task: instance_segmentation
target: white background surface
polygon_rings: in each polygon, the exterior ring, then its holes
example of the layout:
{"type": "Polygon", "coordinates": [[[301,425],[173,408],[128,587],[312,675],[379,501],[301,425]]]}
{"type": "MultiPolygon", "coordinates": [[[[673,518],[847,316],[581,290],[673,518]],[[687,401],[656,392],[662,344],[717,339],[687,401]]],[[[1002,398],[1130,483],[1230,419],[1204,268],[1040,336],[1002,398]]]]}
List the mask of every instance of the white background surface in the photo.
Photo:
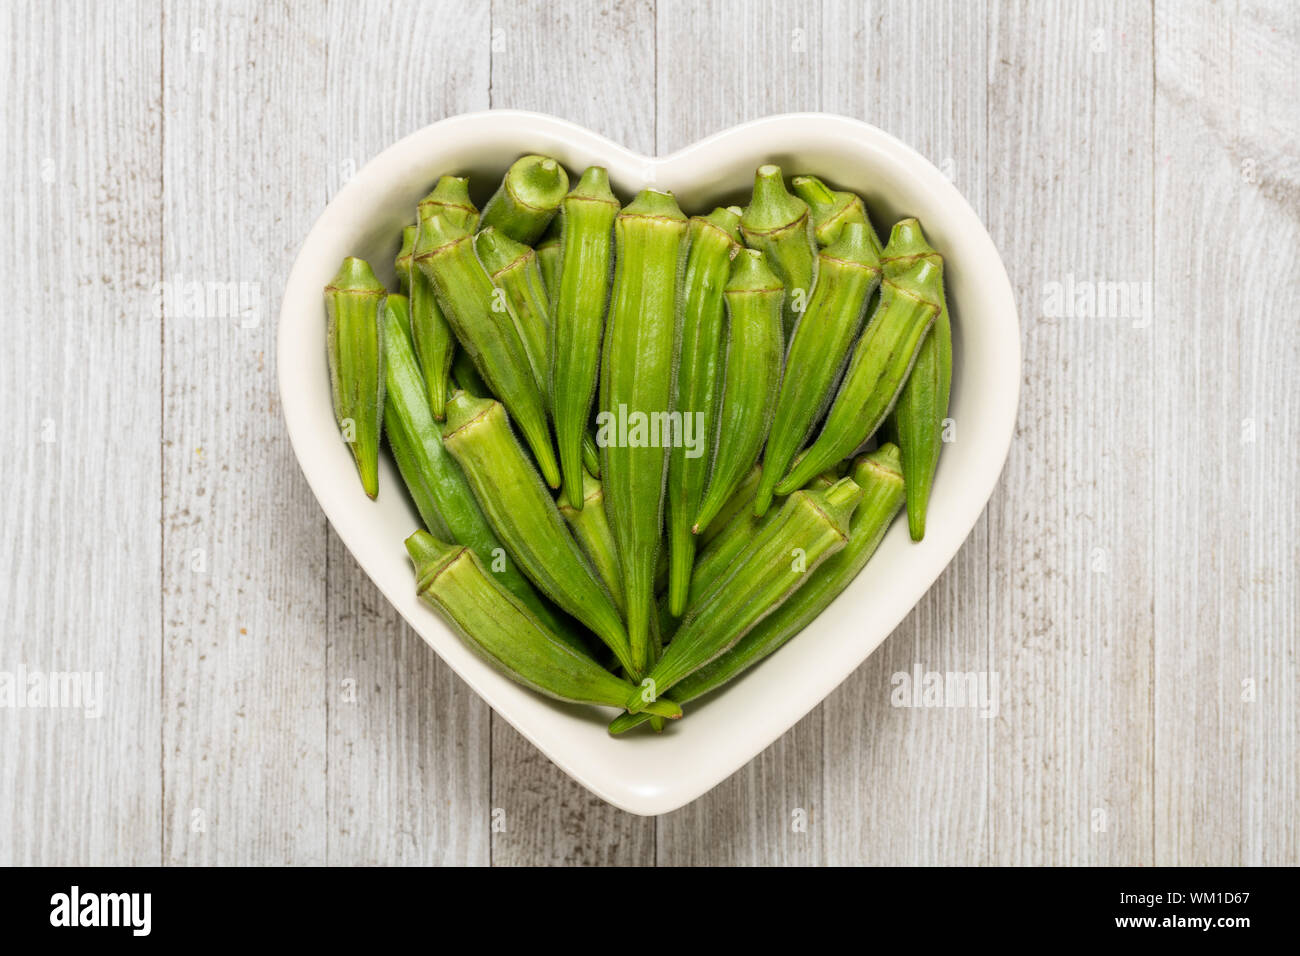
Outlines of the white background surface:
{"type": "Polygon", "coordinates": [[[0,863],[281,863],[1300,863],[1298,509],[1300,158],[1300,17],[1291,4],[709,4],[651,4],[292,4],[6,4],[0,48],[8,318],[0,374],[9,425],[0,526],[7,553],[0,668],[104,672],[104,714],[0,709],[0,863]],[[999,491],[954,564],[883,648],[795,730],[704,799],[658,820],[623,815],[571,783],[484,706],[395,615],[330,532],[292,457],[275,400],[273,315],[297,245],[338,185],[388,143],[441,117],[490,106],[544,109],[647,152],[666,152],[747,118],[799,109],[846,113],[884,127],[948,170],[997,240],[1019,297],[1025,359],[1019,428],[999,491]],[[890,676],[922,669],[999,673],[999,713],[890,707],[890,676]],[[1049,282],[1150,282],[1152,316],[1051,316],[1044,309],[1049,282]],[[153,314],[156,282],[250,283],[261,299],[250,318],[153,314]]]}

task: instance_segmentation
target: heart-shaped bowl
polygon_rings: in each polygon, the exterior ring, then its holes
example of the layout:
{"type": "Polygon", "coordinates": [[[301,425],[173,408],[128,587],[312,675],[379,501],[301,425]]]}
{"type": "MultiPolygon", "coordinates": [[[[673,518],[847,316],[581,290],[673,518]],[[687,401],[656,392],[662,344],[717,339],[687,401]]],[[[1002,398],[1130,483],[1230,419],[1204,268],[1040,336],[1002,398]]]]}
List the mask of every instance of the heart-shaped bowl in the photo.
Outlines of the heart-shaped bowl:
{"type": "Polygon", "coordinates": [[[969,533],[995,487],[1012,438],[1021,372],[1019,329],[1013,290],[994,244],[975,212],[944,175],[912,149],[872,125],[825,113],[772,116],[734,127],[663,158],[645,158],[570,122],[531,112],[491,111],[452,117],[412,134],[375,157],[338,192],[309,233],[289,276],[280,315],[277,356],[281,402],[291,440],[304,473],[333,527],[372,580],[415,630],[491,707],[573,778],[615,806],[643,815],[669,812],[699,797],[749,761],[821,701],[884,640],[939,576],[969,533]],[[635,733],[614,739],[605,730],[613,711],[559,704],[510,681],[481,660],[416,595],[414,576],[402,542],[420,523],[393,463],[382,456],[379,500],[367,500],[332,415],[322,291],[345,256],[363,256],[390,287],[402,228],[414,220],[416,204],[442,173],[468,174],[482,203],[512,161],[526,152],[553,155],[575,175],[591,163],[606,166],[615,189],[626,200],[646,185],[673,191],[687,214],[701,214],[720,204],[746,201],[756,166],[774,161],[789,175],[811,173],[862,196],[883,240],[896,219],[916,215],[931,242],[945,257],[948,294],[953,318],[955,364],[950,412],[957,440],[945,445],[935,481],[923,543],[910,542],[904,519],[897,520],[866,569],[804,632],[724,689],[687,706],[689,716],[660,735],[635,733]]]}

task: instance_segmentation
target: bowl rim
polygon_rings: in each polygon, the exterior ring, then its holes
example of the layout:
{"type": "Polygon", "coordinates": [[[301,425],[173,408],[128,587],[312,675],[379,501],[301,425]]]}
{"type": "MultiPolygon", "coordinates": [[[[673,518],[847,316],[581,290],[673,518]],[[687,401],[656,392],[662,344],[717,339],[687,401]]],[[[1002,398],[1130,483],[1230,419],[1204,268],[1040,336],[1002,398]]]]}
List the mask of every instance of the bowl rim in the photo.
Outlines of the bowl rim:
{"type": "MultiPolygon", "coordinates": [[[[301,243],[284,286],[274,356],[281,410],[297,462],[332,527],[374,584],[436,654],[496,712],[573,779],[614,806],[642,816],[668,812],[690,802],[712,789],[783,735],[857,669],[923,597],[971,533],[988,504],[1005,465],[1015,428],[1022,373],[1022,349],[1015,295],[1002,258],[981,219],[951,181],[915,149],[880,128],[851,117],[818,111],[765,115],[721,130],[659,157],[642,155],[577,123],[544,113],[524,110],[484,110],[450,116],[404,136],[368,161],[330,200],[301,243]],[[997,392],[990,416],[999,426],[983,444],[977,474],[969,476],[965,492],[980,501],[958,533],[948,527],[943,535],[926,534],[930,553],[924,564],[938,568],[916,597],[880,616],[889,623],[865,652],[836,653],[835,660],[852,666],[829,666],[806,682],[806,690],[757,717],[744,743],[719,756],[718,768],[683,780],[660,781],[660,786],[598,778],[589,769],[558,756],[548,735],[538,733],[524,712],[535,708],[514,706],[512,697],[498,693],[500,685],[459,654],[447,652],[425,632],[431,621],[417,618],[365,558],[354,549],[329,476],[307,465],[305,395],[298,391],[294,367],[293,312],[320,291],[306,284],[313,250],[333,231],[355,228],[367,215],[353,207],[390,179],[407,173],[427,144],[460,129],[509,121],[517,123],[519,141],[542,135],[577,144],[580,149],[617,159],[625,168],[640,167],[646,185],[657,185],[659,172],[672,169],[693,155],[711,150],[720,141],[772,140],[773,128],[783,128],[783,135],[841,133],[911,168],[907,171],[945,203],[945,214],[956,215],[965,236],[987,247],[983,265],[996,264],[979,279],[1003,305],[996,317],[1000,362],[1015,371],[997,392]]],[[[452,634],[441,620],[422,608],[437,626],[452,634]]]]}

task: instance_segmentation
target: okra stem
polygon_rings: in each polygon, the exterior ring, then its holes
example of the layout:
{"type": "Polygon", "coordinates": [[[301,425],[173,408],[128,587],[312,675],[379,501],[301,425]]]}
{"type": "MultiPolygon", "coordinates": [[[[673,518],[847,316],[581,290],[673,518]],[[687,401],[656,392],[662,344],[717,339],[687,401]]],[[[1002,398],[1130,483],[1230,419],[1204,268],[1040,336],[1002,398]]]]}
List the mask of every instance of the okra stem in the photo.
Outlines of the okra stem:
{"type": "Polygon", "coordinates": [[[477,228],[480,214],[469,197],[468,178],[444,175],[438,181],[434,188],[417,206],[419,222],[436,215],[443,215],[451,222],[471,233],[477,228]]]}
{"type": "Polygon", "coordinates": [[[561,165],[549,157],[529,155],[518,159],[507,171],[499,188],[483,208],[481,219],[481,228],[494,227],[516,241],[531,245],[539,239],[553,218],[568,189],[568,176],[561,165]]]}
{"type": "Polygon", "coordinates": [[[808,204],[814,227],[814,235],[818,245],[824,247],[834,243],[846,223],[857,222],[867,225],[869,238],[878,257],[882,252],[880,243],[861,199],[851,192],[833,190],[815,176],[797,176],[792,179],[793,191],[808,204]]]}
{"type": "Polygon", "coordinates": [[[787,341],[793,333],[796,322],[808,307],[819,268],[812,223],[807,204],[786,190],[780,167],[766,163],[757,169],[751,203],[745,209],[740,223],[746,244],[764,253],[769,266],[783,282],[786,293],[783,310],[784,333],[787,341]]]}
{"type": "Polygon", "coordinates": [[[383,305],[386,291],[365,260],[349,256],[324,291],[327,319],[327,347],[335,417],[356,464],[363,488],[369,498],[376,498],[378,491],[378,452],[384,403],[384,318],[383,305]]]}

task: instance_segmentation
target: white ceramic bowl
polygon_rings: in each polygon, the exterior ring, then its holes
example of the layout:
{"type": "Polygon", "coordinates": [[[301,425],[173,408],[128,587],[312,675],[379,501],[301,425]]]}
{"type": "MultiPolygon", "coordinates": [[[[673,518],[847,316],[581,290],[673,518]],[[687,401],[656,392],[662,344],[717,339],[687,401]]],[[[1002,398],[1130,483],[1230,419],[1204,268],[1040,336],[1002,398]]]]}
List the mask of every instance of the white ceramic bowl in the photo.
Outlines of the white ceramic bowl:
{"type": "Polygon", "coordinates": [[[417,632],[492,708],[577,781],[617,807],[642,815],[669,812],[700,796],[749,761],[818,704],[888,636],[948,564],[980,515],[998,479],[1013,432],[1021,373],[1019,329],[1013,293],[998,252],[975,212],[947,179],[915,151],[875,127],[851,119],[823,114],[776,115],[731,128],[664,158],[645,158],[570,122],[530,112],[492,111],[449,118],[405,138],[368,163],[332,200],[309,234],[290,273],[280,316],[277,359],[283,412],[300,465],[329,520],[367,574],[417,632]],[[788,174],[812,173],[863,196],[883,241],[894,220],[918,216],[931,243],[945,256],[954,330],[955,367],[950,415],[957,421],[957,440],[945,447],[932,497],[925,541],[913,545],[900,517],[860,577],[813,624],[769,659],[718,693],[688,705],[689,716],[661,736],[639,733],[613,739],[604,728],[613,711],[559,704],[516,685],[483,663],[418,598],[402,540],[420,524],[393,464],[383,457],[378,501],[367,500],[334,422],[327,371],[322,290],[345,255],[363,256],[394,287],[392,266],[402,227],[413,220],[416,203],[443,173],[469,174],[482,203],[513,159],[532,151],[557,157],[575,176],[590,163],[607,166],[613,186],[625,200],[647,185],[673,190],[687,214],[703,213],[723,201],[744,201],[757,165],[776,161],[788,174]]]}

